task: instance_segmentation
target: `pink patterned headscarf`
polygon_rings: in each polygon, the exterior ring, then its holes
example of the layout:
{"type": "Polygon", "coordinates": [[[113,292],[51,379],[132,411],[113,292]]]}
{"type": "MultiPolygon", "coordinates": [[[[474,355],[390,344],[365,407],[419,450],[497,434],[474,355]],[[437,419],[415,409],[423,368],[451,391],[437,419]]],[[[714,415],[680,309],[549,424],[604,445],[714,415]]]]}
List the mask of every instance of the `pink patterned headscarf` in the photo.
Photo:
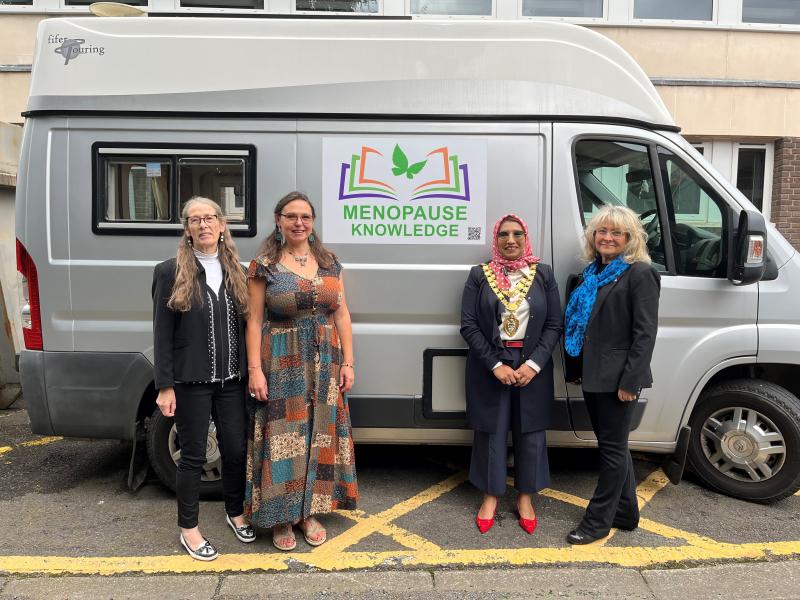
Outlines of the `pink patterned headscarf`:
{"type": "Polygon", "coordinates": [[[508,290],[511,286],[510,281],[506,273],[510,271],[514,271],[526,266],[538,263],[540,259],[533,255],[530,243],[527,224],[518,216],[512,213],[508,213],[500,218],[495,224],[493,234],[493,257],[489,264],[490,267],[495,274],[499,289],[504,290],[508,290]],[[514,260],[510,260],[503,258],[498,245],[498,233],[502,224],[509,220],[517,222],[522,227],[525,234],[523,254],[518,258],[514,260]]]}

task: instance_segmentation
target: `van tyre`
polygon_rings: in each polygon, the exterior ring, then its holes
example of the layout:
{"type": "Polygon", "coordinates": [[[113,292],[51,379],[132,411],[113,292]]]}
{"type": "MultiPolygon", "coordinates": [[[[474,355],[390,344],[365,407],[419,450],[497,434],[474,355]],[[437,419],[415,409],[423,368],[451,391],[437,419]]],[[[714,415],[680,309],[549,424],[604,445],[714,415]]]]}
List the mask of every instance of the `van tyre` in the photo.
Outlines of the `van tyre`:
{"type": "Polygon", "coordinates": [[[762,380],[741,379],[722,382],[703,392],[690,418],[691,434],[688,456],[691,467],[701,480],[712,489],[731,496],[756,502],[769,503],[788,497],[800,488],[800,399],[781,386],[762,380]]]}
{"type": "MultiPolygon", "coordinates": [[[[161,482],[174,493],[176,486],[177,463],[180,457],[180,445],[174,425],[174,419],[163,415],[157,408],[149,419],[147,434],[147,450],[150,464],[161,482]]],[[[219,499],[222,495],[221,462],[213,422],[210,422],[207,446],[207,461],[203,468],[200,487],[200,497],[204,499],[219,499]]]]}

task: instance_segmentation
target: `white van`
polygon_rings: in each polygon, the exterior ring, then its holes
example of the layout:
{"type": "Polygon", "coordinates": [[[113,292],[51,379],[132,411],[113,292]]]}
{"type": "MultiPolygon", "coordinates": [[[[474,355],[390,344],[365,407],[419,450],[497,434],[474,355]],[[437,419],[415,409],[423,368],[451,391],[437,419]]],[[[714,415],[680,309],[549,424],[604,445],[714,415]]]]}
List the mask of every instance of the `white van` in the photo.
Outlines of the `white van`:
{"type": "MultiPolygon", "coordinates": [[[[490,226],[502,214],[515,211],[529,221],[534,251],[553,266],[563,292],[570,275],[580,271],[579,242],[584,221],[602,204],[625,204],[639,213],[648,233],[651,256],[662,277],[659,333],[653,361],[654,386],[644,392],[630,437],[634,449],[676,455],[679,473],[687,443],[692,468],[711,488],[742,498],[772,502],[800,488],[800,315],[792,299],[800,293],[800,256],[733,186],[722,178],[682,137],[652,84],[631,57],[613,42],[583,27],[547,22],[148,18],[48,18],[39,27],[17,190],[18,267],[28,289],[20,373],[32,427],[37,434],[146,440],[151,462],[167,486],[173,486],[179,439],[155,407],[150,288],[153,265],[176,253],[181,204],[197,193],[217,199],[227,210],[242,258],[247,261],[273,227],[272,206],[288,190],[303,189],[317,203],[317,230],[344,263],[355,336],[357,382],[349,398],[356,441],[399,443],[469,443],[472,434],[464,427],[464,343],[459,334],[459,300],[469,267],[490,257],[490,226]]],[[[564,382],[561,349],[554,353],[557,407],[548,440],[552,446],[591,447],[595,443],[579,387],[564,382]]],[[[204,484],[209,492],[218,486],[219,462],[212,428],[204,484]]]]}

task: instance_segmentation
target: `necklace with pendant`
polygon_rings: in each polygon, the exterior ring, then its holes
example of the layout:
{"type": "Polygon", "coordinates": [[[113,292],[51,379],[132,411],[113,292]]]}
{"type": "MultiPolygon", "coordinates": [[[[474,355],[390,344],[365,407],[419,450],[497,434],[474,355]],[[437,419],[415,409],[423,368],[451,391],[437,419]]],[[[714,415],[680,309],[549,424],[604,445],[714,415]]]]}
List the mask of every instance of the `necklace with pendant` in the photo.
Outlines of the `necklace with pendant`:
{"type": "Polygon", "coordinates": [[[293,258],[301,267],[305,267],[307,264],[309,256],[309,253],[303,254],[296,254],[292,251],[288,249],[288,252],[293,258]]]}
{"type": "Polygon", "coordinates": [[[524,299],[527,295],[534,280],[536,274],[537,264],[531,265],[529,274],[524,274],[518,283],[510,289],[506,291],[500,290],[498,286],[495,274],[487,263],[482,266],[488,284],[499,300],[510,314],[503,320],[502,326],[505,333],[511,338],[516,332],[521,324],[515,314],[516,311],[519,307],[519,298],[524,299]]]}

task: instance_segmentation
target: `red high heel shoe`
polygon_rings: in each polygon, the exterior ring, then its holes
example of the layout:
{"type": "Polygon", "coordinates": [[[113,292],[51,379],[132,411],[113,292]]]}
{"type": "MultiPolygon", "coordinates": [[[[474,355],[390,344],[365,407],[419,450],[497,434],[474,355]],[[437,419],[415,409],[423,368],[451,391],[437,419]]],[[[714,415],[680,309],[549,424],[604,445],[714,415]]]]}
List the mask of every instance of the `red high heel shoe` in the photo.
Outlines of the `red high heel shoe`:
{"type": "Polygon", "coordinates": [[[533,534],[537,526],[537,518],[535,514],[533,519],[527,519],[522,517],[518,505],[517,507],[517,513],[519,526],[528,534],[533,534]]]}
{"type": "Polygon", "coordinates": [[[535,515],[533,519],[525,519],[520,514],[518,521],[519,525],[525,532],[529,534],[533,534],[537,526],[537,519],[535,515]]]}
{"type": "Polygon", "coordinates": [[[490,530],[494,524],[496,515],[496,508],[492,517],[488,519],[482,519],[476,515],[475,522],[481,534],[484,534],[490,530]]]}

